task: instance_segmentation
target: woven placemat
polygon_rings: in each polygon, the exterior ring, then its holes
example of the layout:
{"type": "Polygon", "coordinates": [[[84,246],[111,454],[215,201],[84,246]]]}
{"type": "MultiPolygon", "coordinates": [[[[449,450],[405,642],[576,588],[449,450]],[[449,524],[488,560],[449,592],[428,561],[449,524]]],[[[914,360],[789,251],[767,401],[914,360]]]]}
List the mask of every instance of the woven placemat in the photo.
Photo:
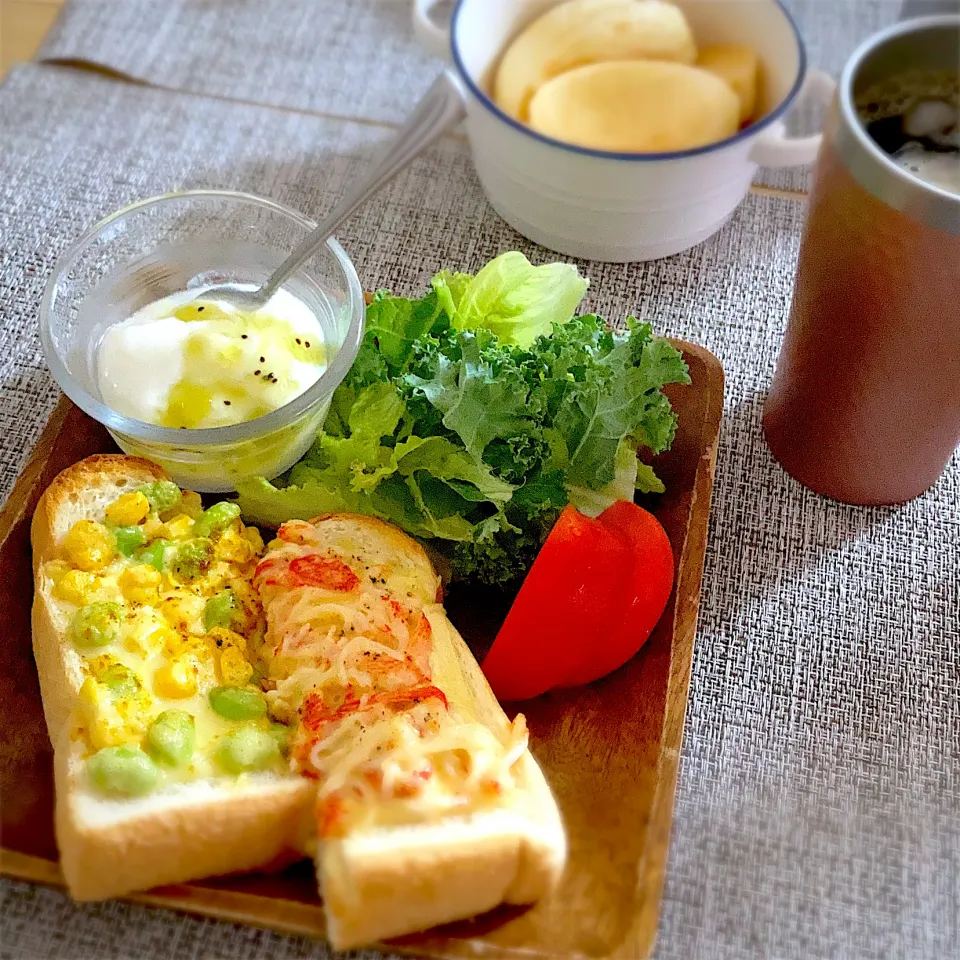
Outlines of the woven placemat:
{"type": "MultiPolygon", "coordinates": [[[[413,37],[411,22],[412,0],[283,0],[249,0],[228,4],[206,0],[123,0],[71,0],[41,50],[41,57],[84,59],[155,85],[203,94],[391,124],[401,121],[442,65],[427,55],[413,37]]],[[[784,0],[806,40],[810,63],[836,75],[855,46],[867,36],[897,19],[902,0],[784,0]]],[[[803,191],[809,184],[808,168],[789,170],[759,170],[756,182],[769,187],[803,191]]],[[[811,103],[794,111],[787,126],[797,135],[814,132],[824,110],[811,103]]]]}
{"type": "MultiPolygon", "coordinates": [[[[579,264],[593,282],[588,306],[617,321],[632,312],[652,319],[659,331],[700,342],[719,355],[728,374],[726,408],[658,956],[665,958],[941,958],[956,955],[960,850],[960,591],[960,459],[929,494],[901,509],[860,509],[833,504],[804,491],[773,463],[759,430],[763,393],[770,381],[788,309],[804,205],[789,199],[753,195],[722,234],[689,253],[647,265],[579,264]]],[[[96,218],[133,199],[180,187],[213,186],[253,190],[315,216],[327,209],[387,133],[384,129],[126,85],[58,68],[29,66],[16,69],[0,92],[0,491],[6,494],[55,398],[35,337],[37,306],[57,254],[96,218]]],[[[426,156],[340,235],[365,284],[415,293],[441,265],[472,270],[503,249],[519,248],[541,262],[549,257],[504,226],[482,198],[463,145],[450,139],[426,156]]],[[[322,946],[128,905],[75,906],[58,893],[5,882],[0,910],[0,956],[12,958],[214,958],[327,956],[322,946]]]]}

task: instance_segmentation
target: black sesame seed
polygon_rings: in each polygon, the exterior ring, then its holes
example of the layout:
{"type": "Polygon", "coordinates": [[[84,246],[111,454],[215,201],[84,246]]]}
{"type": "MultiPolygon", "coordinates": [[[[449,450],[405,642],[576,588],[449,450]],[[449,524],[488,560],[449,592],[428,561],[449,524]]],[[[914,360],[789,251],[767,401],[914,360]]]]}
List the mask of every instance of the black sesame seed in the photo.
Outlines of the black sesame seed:
{"type": "Polygon", "coordinates": [[[254,373],[255,376],[260,376],[261,372],[261,370],[257,369],[254,373]]]}
{"type": "Polygon", "coordinates": [[[265,358],[266,357],[262,356],[258,359],[260,359],[260,362],[265,362],[265,358]]]}
{"type": "Polygon", "coordinates": [[[305,345],[306,348],[310,348],[310,346],[311,346],[309,341],[306,341],[304,345],[305,345]]]}
{"type": "Polygon", "coordinates": [[[198,312],[202,312],[205,308],[205,307],[201,305],[202,306],[198,306],[197,310],[198,312]]]}
{"type": "Polygon", "coordinates": [[[231,401],[227,400],[225,400],[223,401],[224,405],[231,405],[231,401]]]}
{"type": "Polygon", "coordinates": [[[248,339],[248,335],[244,334],[242,334],[241,337],[241,339],[248,339]]]}
{"type": "Polygon", "coordinates": [[[302,342],[300,338],[296,338],[296,344],[300,345],[302,342]]]}

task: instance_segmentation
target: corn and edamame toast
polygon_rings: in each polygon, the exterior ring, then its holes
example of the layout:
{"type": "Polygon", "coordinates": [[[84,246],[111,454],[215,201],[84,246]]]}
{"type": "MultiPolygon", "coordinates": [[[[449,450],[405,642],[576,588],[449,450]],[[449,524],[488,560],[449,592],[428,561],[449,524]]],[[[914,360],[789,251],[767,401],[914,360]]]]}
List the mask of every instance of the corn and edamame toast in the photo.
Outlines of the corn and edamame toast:
{"type": "Polygon", "coordinates": [[[63,872],[73,897],[97,900],[163,884],[263,867],[273,861],[304,857],[310,844],[314,785],[290,770],[287,754],[291,728],[272,719],[267,709],[260,652],[266,623],[251,579],[265,547],[257,529],[243,526],[236,506],[223,502],[204,510],[198,495],[180,491],[155,464],[120,455],[90,457],[61,474],[44,494],[35,513],[32,530],[36,583],[33,617],[33,641],[48,729],[55,750],[56,826],[63,872]]]}

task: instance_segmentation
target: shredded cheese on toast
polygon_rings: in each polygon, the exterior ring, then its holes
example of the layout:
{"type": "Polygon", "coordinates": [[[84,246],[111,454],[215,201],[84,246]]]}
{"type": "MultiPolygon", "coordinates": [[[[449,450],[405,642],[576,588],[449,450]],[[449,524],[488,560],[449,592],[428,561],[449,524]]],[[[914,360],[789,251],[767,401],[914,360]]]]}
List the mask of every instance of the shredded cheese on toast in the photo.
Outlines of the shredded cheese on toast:
{"type": "Polygon", "coordinates": [[[482,723],[464,720],[433,681],[431,663],[433,639],[422,582],[412,582],[401,564],[376,563],[359,547],[351,553],[324,535],[323,525],[292,521],[284,525],[254,576],[268,622],[263,656],[275,688],[268,696],[273,716],[299,722],[291,751],[291,768],[317,780],[319,835],[332,837],[363,823],[390,824],[429,821],[452,811],[469,812],[515,788],[514,767],[528,745],[524,718],[519,715],[502,737],[482,723]]]}

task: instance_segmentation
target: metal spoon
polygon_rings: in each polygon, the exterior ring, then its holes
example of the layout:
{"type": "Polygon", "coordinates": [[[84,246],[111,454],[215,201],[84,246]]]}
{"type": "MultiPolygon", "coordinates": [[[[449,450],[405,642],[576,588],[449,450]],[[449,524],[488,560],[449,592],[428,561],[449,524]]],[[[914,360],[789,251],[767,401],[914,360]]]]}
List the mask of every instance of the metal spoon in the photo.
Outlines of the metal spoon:
{"type": "Polygon", "coordinates": [[[428,147],[456,125],[464,116],[464,102],[458,80],[448,71],[444,71],[434,82],[372,168],[355,182],[337,206],[272,274],[265,283],[252,290],[244,290],[234,283],[221,284],[206,289],[196,298],[223,300],[240,310],[253,311],[262,308],[282,285],[310,256],[316,252],[355,211],[403,170],[428,147]]]}

